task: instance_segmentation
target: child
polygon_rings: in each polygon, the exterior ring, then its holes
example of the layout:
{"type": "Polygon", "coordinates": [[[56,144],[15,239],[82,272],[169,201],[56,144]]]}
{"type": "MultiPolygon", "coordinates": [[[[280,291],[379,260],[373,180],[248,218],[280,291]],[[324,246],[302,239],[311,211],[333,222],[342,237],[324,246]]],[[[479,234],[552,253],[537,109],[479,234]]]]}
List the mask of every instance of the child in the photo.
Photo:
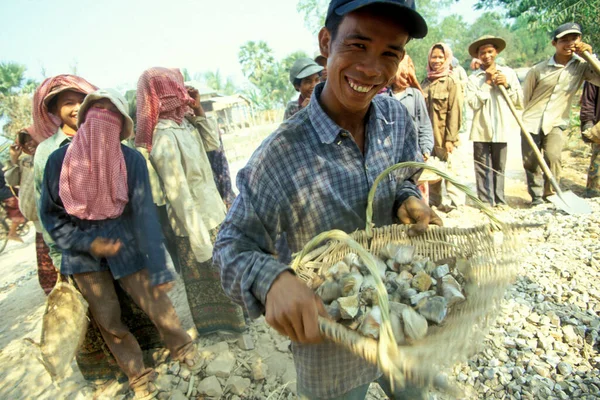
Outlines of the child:
{"type": "Polygon", "coordinates": [[[145,161],[137,152],[119,143],[133,135],[133,123],[127,112],[127,102],[118,92],[109,89],[97,91],[87,96],[78,113],[79,129],[71,144],[55,151],[49,158],[43,180],[40,214],[43,225],[63,252],[62,273],[73,277],[82,294],[89,304],[89,308],[109,348],[127,377],[137,399],[151,399],[157,393],[152,382],[154,372],[144,366],[142,351],[136,339],[121,320],[120,305],[114,289],[113,279],[118,280],[125,291],[136,301],[157,327],[172,357],[196,372],[201,366],[199,356],[190,336],[183,329],[167,293],[175,276],[166,267],[160,227],[150,192],[150,186],[145,161]]]}

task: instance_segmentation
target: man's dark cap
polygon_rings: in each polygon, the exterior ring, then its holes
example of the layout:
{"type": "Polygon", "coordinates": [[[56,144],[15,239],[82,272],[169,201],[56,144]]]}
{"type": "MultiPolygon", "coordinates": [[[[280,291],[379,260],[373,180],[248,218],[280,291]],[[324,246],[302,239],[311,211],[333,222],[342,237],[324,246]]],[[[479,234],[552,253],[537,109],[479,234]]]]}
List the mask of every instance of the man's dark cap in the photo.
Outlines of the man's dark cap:
{"type": "Polygon", "coordinates": [[[555,39],[561,38],[569,34],[575,33],[581,35],[582,35],[581,27],[579,24],[571,22],[572,23],[567,23],[559,26],[553,33],[553,38],[557,38],[555,39]]]}
{"type": "Polygon", "coordinates": [[[334,13],[339,16],[343,16],[351,12],[363,7],[374,4],[386,4],[395,5],[397,10],[394,16],[398,16],[404,25],[411,38],[424,38],[427,34],[428,30],[427,25],[424,19],[416,10],[415,0],[331,0],[327,14],[327,21],[334,13]]]}

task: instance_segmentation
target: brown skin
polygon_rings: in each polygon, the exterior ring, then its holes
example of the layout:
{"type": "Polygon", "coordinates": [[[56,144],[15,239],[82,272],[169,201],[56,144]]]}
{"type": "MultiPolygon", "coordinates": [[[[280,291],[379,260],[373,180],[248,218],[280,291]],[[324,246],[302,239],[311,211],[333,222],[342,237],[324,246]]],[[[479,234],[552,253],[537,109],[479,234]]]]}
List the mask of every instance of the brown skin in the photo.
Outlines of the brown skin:
{"type": "Polygon", "coordinates": [[[432,69],[435,71],[439,70],[443,65],[445,61],[445,56],[444,52],[440,49],[439,48],[435,48],[432,52],[432,53],[429,59],[429,63],[432,69]]]}
{"type": "Polygon", "coordinates": [[[300,85],[295,85],[295,89],[301,94],[304,99],[303,103],[302,103],[301,107],[304,108],[308,105],[313,92],[318,83],[320,83],[320,79],[319,74],[314,74],[309,76],[302,79],[300,85]]]}
{"type": "Polygon", "coordinates": [[[592,53],[592,46],[581,41],[581,35],[574,33],[572,33],[552,41],[552,44],[555,48],[556,52],[554,57],[556,62],[562,65],[566,65],[570,61],[574,54],[582,56],[585,51],[592,53]]]}
{"type": "Polygon", "coordinates": [[[186,86],[186,90],[187,90],[189,96],[193,99],[194,99],[194,103],[191,107],[193,111],[195,116],[200,116],[205,117],[205,112],[202,107],[201,104],[200,99],[200,95],[198,90],[190,86],[186,86]]]}
{"type": "Polygon", "coordinates": [[[57,96],[55,105],[51,111],[55,115],[61,119],[62,123],[61,127],[64,133],[69,136],[74,136],[77,131],[77,117],[79,109],[85,97],[85,95],[81,93],[69,90],[59,93],[57,96]]]}
{"type": "MultiPolygon", "coordinates": [[[[359,10],[345,16],[341,24],[335,41],[331,40],[330,32],[324,27],[319,34],[319,42],[322,55],[328,58],[328,77],[319,101],[324,110],[338,125],[351,133],[360,150],[364,153],[365,131],[366,116],[374,96],[394,79],[398,66],[404,55],[404,46],[408,40],[408,33],[392,18],[373,15],[367,10],[359,10]],[[368,89],[366,93],[355,91],[349,83],[368,89]]],[[[279,275],[272,285],[267,295],[265,307],[266,311],[265,315],[267,323],[283,335],[289,336],[294,342],[307,343],[320,343],[322,339],[318,326],[318,315],[327,316],[321,301],[309,287],[290,272],[286,271],[279,275]]],[[[426,230],[430,223],[441,225],[441,219],[421,200],[411,196],[402,205],[398,211],[398,216],[403,223],[415,223],[411,232],[416,234],[426,230]]]]}
{"type": "Polygon", "coordinates": [[[478,57],[482,62],[481,69],[486,72],[486,82],[488,85],[492,85],[508,87],[506,76],[496,69],[496,65],[495,60],[498,55],[498,51],[494,46],[490,44],[480,46],[478,50],[478,57]]]}

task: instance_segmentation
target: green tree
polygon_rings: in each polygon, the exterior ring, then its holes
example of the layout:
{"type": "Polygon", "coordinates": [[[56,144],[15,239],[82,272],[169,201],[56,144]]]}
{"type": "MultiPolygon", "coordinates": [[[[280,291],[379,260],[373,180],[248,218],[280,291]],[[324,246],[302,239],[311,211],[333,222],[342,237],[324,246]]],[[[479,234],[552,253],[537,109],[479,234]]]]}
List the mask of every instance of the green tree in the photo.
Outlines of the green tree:
{"type": "Polygon", "coordinates": [[[297,4],[297,12],[303,16],[307,28],[312,34],[316,36],[325,23],[326,16],[329,0],[299,0],[297,4]]]}
{"type": "Polygon", "coordinates": [[[244,89],[244,94],[258,109],[267,110],[281,108],[295,95],[295,90],[289,81],[289,70],[298,57],[308,57],[305,52],[299,51],[292,53],[279,62],[275,61],[272,51],[266,42],[261,41],[259,42],[249,41],[242,46],[238,55],[240,64],[244,74],[248,79],[251,85],[244,89]]]}
{"type": "Polygon", "coordinates": [[[11,137],[15,135],[18,130],[31,125],[31,108],[32,94],[39,84],[31,79],[26,80],[25,77],[26,66],[12,62],[2,62],[0,65],[0,122],[4,122],[3,130],[5,135],[11,137]]]}
{"type": "Polygon", "coordinates": [[[501,6],[505,8],[508,16],[512,18],[521,17],[531,24],[531,28],[544,30],[548,34],[554,30],[558,25],[568,22],[576,22],[582,25],[584,33],[584,40],[589,42],[595,47],[600,46],[600,26],[598,16],[598,11],[600,8],[600,0],[558,0],[554,1],[542,0],[479,0],[476,6],[480,9],[501,6]]]}
{"type": "Polygon", "coordinates": [[[219,92],[226,95],[231,95],[235,93],[236,89],[231,77],[227,77],[224,81],[221,75],[220,70],[217,69],[216,71],[209,71],[204,73],[202,77],[207,86],[219,92]]]}

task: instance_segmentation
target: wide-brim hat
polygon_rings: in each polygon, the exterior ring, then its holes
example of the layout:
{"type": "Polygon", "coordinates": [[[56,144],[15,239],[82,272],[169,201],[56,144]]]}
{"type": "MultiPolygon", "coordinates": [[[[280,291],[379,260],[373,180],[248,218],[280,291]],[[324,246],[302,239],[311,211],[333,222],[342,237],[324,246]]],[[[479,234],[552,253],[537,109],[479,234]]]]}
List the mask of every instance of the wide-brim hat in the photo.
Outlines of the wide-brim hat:
{"type": "Polygon", "coordinates": [[[360,8],[376,3],[387,4],[397,6],[398,12],[394,17],[397,17],[405,26],[407,32],[411,38],[424,38],[428,32],[427,24],[422,16],[416,10],[415,0],[331,0],[329,6],[327,14],[327,20],[334,13],[339,16],[343,16],[360,8]]]}
{"type": "Polygon", "coordinates": [[[44,98],[43,101],[44,105],[47,107],[54,98],[61,93],[67,91],[71,91],[83,94],[84,96],[88,94],[85,91],[81,90],[81,88],[73,86],[58,86],[50,91],[44,98]]]}
{"type": "Polygon", "coordinates": [[[478,58],[478,51],[481,46],[486,45],[493,45],[496,49],[499,54],[502,51],[506,48],[506,43],[504,39],[490,35],[486,35],[481,37],[472,43],[470,45],[468,49],[470,56],[474,58],[478,58]]]}
{"type": "Polygon", "coordinates": [[[93,102],[102,99],[106,99],[110,100],[124,117],[124,124],[120,136],[121,141],[130,138],[134,133],[134,126],[133,121],[129,115],[129,106],[125,98],[117,91],[113,89],[101,89],[87,95],[82,103],[78,112],[78,128],[84,123],[86,114],[93,102]]]}

